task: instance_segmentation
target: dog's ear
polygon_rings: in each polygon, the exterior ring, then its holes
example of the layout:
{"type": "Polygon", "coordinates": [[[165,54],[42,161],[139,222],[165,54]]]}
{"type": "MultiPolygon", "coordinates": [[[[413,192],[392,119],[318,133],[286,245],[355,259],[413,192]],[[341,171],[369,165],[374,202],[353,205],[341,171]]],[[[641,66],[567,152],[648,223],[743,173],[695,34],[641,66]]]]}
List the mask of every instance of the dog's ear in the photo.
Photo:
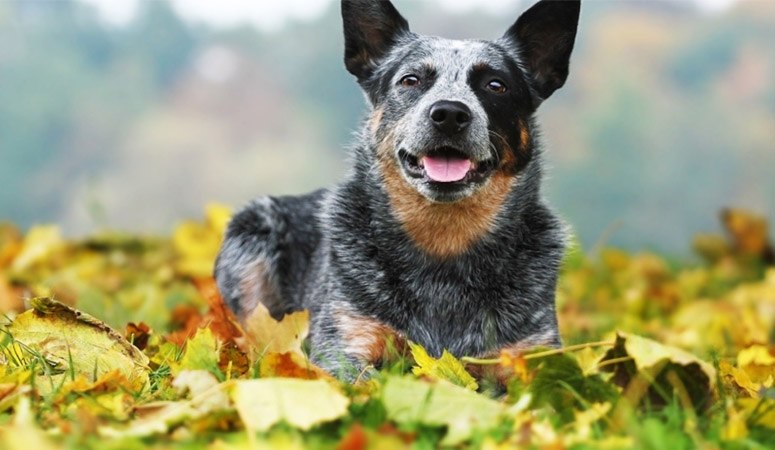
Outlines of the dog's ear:
{"type": "Polygon", "coordinates": [[[509,28],[504,37],[518,46],[521,59],[530,73],[533,87],[540,97],[539,101],[544,100],[565,83],[569,72],[569,62],[576,34],[580,10],[580,0],[541,0],[521,15],[514,25],[509,28]]]}
{"type": "Polygon", "coordinates": [[[400,35],[409,31],[408,23],[388,0],[342,0],[341,7],[344,26],[345,48],[345,64],[348,71],[357,77],[359,81],[363,81],[369,77],[376,66],[376,62],[387,53],[400,35]]]}

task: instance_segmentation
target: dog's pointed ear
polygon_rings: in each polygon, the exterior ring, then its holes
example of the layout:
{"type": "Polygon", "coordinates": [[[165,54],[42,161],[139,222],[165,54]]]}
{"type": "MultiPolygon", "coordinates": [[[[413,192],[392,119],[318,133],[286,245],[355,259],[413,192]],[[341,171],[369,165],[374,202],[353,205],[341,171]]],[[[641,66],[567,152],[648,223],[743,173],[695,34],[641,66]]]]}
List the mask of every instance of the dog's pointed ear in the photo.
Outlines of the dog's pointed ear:
{"type": "Polygon", "coordinates": [[[409,31],[408,22],[403,18],[389,0],[342,0],[341,8],[344,27],[345,47],[345,64],[348,71],[357,77],[359,81],[363,81],[369,77],[376,66],[376,62],[388,52],[400,35],[409,31]]]}
{"type": "Polygon", "coordinates": [[[514,25],[509,28],[503,38],[518,45],[521,60],[529,72],[533,87],[540,97],[539,101],[544,100],[565,83],[569,72],[569,62],[575,39],[580,11],[580,0],[541,0],[521,15],[514,25]]]}

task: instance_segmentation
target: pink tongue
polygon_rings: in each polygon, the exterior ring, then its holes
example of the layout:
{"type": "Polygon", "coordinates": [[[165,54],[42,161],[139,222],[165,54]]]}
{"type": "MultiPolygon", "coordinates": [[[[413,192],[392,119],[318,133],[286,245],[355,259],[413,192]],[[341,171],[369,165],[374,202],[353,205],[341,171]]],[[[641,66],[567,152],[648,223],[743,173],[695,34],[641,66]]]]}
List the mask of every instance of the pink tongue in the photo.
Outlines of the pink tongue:
{"type": "Polygon", "coordinates": [[[462,180],[471,168],[471,161],[468,159],[456,158],[452,158],[444,156],[426,156],[422,158],[422,163],[425,168],[426,173],[431,180],[438,182],[453,182],[462,180]]]}

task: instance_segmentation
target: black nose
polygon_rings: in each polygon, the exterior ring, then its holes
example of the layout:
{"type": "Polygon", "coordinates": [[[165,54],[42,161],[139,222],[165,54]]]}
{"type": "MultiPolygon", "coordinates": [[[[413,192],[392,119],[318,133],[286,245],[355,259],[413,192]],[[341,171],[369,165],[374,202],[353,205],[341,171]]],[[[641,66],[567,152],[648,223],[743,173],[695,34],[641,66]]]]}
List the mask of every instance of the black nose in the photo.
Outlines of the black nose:
{"type": "Polygon", "coordinates": [[[431,107],[429,113],[433,125],[440,131],[445,134],[450,136],[460,132],[469,126],[471,119],[471,111],[464,103],[457,101],[451,101],[444,100],[434,103],[431,107]]]}

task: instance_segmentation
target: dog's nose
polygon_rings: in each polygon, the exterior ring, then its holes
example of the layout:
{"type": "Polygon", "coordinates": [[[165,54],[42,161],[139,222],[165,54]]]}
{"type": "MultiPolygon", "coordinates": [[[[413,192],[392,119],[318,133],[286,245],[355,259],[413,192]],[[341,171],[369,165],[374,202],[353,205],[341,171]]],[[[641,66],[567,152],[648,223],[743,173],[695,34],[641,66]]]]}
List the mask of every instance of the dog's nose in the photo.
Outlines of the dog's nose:
{"type": "Polygon", "coordinates": [[[429,113],[432,123],[438,130],[447,135],[451,136],[464,130],[471,122],[471,111],[463,102],[443,100],[435,103],[431,106],[429,113]]]}

